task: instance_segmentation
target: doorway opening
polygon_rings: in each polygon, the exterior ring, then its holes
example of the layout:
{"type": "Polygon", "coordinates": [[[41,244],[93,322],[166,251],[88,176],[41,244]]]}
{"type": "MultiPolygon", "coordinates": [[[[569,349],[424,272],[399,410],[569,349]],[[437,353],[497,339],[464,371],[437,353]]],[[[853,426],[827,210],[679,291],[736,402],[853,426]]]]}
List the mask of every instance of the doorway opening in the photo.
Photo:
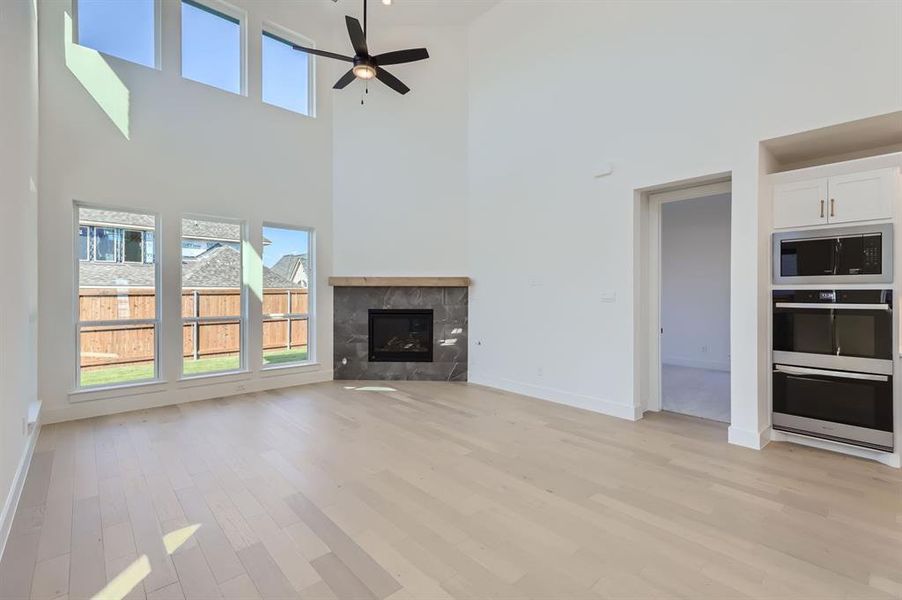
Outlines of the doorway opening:
{"type": "Polygon", "coordinates": [[[638,331],[638,387],[646,410],[663,410],[726,423],[730,423],[730,372],[731,194],[730,174],[721,174],[637,191],[641,243],[638,284],[640,324],[638,331]]]}

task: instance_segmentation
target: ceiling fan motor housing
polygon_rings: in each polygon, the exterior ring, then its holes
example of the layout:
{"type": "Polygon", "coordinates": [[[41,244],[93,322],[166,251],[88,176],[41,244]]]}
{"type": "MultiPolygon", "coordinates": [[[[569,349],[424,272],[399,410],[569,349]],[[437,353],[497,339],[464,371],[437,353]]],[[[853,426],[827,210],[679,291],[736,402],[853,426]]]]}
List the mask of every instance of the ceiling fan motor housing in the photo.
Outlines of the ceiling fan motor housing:
{"type": "Polygon", "coordinates": [[[362,79],[371,79],[376,76],[376,64],[370,56],[366,55],[359,55],[354,57],[353,64],[353,71],[356,76],[362,79]]]}

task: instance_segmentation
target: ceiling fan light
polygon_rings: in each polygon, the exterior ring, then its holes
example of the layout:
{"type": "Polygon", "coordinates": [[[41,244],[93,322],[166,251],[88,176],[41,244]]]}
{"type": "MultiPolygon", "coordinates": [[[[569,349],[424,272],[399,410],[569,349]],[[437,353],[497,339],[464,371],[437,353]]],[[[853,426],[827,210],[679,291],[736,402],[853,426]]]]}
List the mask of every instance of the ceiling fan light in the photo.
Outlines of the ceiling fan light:
{"type": "Polygon", "coordinates": [[[372,79],[376,76],[376,71],[374,67],[370,65],[366,64],[359,64],[354,66],[352,70],[355,76],[361,79],[367,80],[372,79]]]}

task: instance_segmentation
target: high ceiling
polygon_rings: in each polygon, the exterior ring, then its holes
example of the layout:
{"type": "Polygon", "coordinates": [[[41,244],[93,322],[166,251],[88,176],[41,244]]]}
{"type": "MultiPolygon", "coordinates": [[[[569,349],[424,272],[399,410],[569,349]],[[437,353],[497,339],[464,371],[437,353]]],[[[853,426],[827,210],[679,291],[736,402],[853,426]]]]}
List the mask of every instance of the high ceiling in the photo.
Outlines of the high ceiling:
{"type": "MultiPolygon", "coordinates": [[[[393,0],[390,6],[384,6],[381,0],[369,0],[369,19],[371,23],[379,25],[465,25],[497,4],[499,0],[393,0]]],[[[337,19],[345,14],[362,18],[363,0],[318,0],[324,13],[333,14],[337,19]]]]}

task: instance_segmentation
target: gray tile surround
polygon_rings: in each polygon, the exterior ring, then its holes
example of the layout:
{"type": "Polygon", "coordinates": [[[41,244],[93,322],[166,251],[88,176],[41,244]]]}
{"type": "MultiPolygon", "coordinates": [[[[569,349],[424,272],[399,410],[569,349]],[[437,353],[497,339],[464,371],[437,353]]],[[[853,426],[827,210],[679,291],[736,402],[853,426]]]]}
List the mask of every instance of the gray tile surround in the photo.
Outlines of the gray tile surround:
{"type": "Polygon", "coordinates": [[[335,287],[334,295],[334,379],[339,380],[408,380],[467,381],[468,288],[462,287],[335,287]],[[401,363],[368,361],[368,309],[406,309],[434,309],[434,361],[430,363],[421,362],[401,363]]]}

